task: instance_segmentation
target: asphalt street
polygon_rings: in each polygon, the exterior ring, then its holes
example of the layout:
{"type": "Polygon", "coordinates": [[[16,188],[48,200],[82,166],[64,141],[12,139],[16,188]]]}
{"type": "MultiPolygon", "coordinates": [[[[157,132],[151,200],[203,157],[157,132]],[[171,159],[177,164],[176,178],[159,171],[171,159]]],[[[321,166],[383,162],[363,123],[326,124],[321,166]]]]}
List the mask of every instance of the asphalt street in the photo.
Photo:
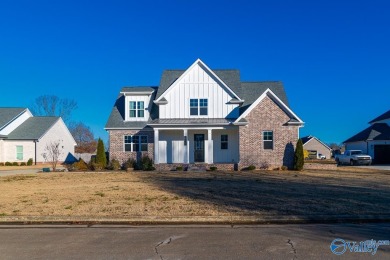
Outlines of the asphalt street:
{"type": "Polygon", "coordinates": [[[350,252],[360,249],[352,245],[359,245],[360,241],[373,240],[390,240],[390,223],[382,224],[361,224],[279,225],[240,226],[99,226],[0,226],[0,259],[7,259],[342,259],[390,259],[390,245],[380,245],[375,254],[371,252],[350,252]],[[343,246],[338,239],[335,250],[339,253],[345,251],[341,256],[333,254],[330,247],[333,240],[337,238],[349,243],[343,246]]]}

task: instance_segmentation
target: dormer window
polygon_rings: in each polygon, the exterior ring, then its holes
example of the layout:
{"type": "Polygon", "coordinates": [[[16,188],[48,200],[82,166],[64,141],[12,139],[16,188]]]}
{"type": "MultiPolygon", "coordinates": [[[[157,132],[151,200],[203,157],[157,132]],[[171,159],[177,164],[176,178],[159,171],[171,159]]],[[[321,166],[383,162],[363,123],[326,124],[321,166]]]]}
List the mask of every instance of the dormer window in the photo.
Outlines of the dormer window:
{"type": "Polygon", "coordinates": [[[139,118],[143,118],[144,116],[144,101],[130,101],[129,104],[129,116],[130,118],[134,118],[138,117],[139,118]]]}
{"type": "Polygon", "coordinates": [[[208,99],[190,99],[190,114],[191,116],[206,115],[208,114],[208,99]]]}

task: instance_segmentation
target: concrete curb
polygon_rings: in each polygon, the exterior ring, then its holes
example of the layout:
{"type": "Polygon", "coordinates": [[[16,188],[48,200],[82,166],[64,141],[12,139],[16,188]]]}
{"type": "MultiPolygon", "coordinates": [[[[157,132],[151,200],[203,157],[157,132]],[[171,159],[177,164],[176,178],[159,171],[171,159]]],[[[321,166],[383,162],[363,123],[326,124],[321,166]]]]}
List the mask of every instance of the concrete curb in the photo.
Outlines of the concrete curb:
{"type": "Polygon", "coordinates": [[[390,222],[390,215],[383,215],[379,216],[375,215],[354,216],[342,215],[326,216],[328,215],[312,215],[308,216],[253,216],[229,217],[225,216],[221,217],[173,217],[169,218],[149,217],[117,218],[98,218],[76,217],[26,217],[0,217],[0,226],[25,225],[72,225],[89,227],[99,225],[125,225],[142,226],[146,225],[150,226],[157,225],[255,225],[278,224],[324,224],[347,223],[379,223],[390,222]]]}

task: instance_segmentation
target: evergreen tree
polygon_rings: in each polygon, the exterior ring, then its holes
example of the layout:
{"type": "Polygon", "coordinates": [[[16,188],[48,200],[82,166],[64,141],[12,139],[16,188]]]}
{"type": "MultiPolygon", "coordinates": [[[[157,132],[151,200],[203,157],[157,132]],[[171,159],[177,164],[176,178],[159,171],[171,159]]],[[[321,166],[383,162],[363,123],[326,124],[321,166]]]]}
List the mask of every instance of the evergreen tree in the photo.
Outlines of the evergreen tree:
{"type": "Polygon", "coordinates": [[[97,150],[96,159],[96,163],[100,165],[104,168],[105,168],[107,164],[105,150],[103,141],[99,138],[98,141],[97,150]]]}
{"type": "Polygon", "coordinates": [[[297,143],[294,158],[294,169],[299,171],[303,170],[304,162],[304,157],[303,144],[301,139],[299,139],[297,143]]]}

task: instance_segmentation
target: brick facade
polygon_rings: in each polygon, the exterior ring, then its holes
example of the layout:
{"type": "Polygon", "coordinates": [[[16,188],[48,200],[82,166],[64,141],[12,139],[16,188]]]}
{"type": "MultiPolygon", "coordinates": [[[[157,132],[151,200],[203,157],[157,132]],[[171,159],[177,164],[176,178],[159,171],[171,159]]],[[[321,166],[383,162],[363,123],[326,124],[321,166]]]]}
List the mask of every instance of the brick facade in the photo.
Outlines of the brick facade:
{"type": "Polygon", "coordinates": [[[152,160],[154,157],[154,133],[152,129],[144,129],[140,130],[109,130],[109,153],[110,159],[117,159],[121,163],[125,162],[130,158],[136,160],[140,158],[144,155],[148,155],[152,160]],[[148,140],[148,151],[142,152],[124,152],[124,135],[146,135],[148,140]]]}
{"type": "Polygon", "coordinates": [[[246,116],[246,120],[250,123],[246,126],[240,127],[239,131],[240,163],[239,165],[240,169],[253,164],[258,169],[267,164],[271,167],[279,167],[284,165],[292,169],[293,163],[295,146],[298,139],[299,127],[294,125],[286,125],[290,118],[272,99],[267,96],[246,116]],[[273,131],[273,139],[274,137],[273,148],[272,150],[263,149],[263,131],[273,131]]]}

